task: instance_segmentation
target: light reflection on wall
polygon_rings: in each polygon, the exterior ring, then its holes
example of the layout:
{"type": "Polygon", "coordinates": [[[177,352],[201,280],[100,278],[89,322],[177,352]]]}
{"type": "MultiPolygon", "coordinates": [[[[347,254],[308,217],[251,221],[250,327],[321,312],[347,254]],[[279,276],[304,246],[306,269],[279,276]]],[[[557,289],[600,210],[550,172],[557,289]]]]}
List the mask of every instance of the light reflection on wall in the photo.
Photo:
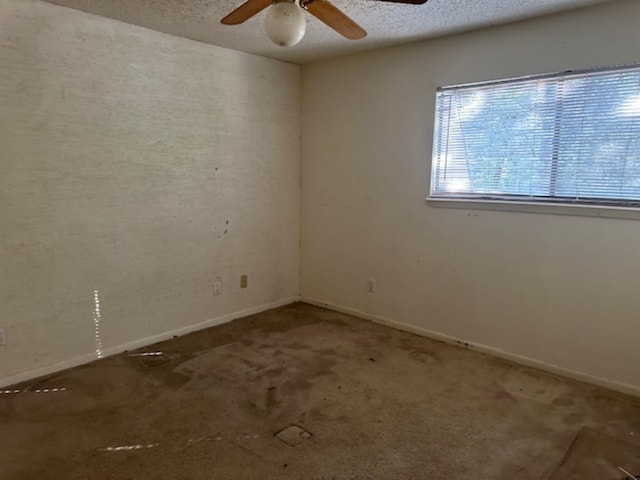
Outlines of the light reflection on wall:
{"type": "Polygon", "coordinates": [[[102,358],[103,354],[103,350],[102,341],[100,335],[100,318],[101,320],[100,311],[100,306],[99,293],[97,289],[94,289],[94,306],[93,317],[95,334],[96,350],[96,354],[98,359],[102,358]]]}

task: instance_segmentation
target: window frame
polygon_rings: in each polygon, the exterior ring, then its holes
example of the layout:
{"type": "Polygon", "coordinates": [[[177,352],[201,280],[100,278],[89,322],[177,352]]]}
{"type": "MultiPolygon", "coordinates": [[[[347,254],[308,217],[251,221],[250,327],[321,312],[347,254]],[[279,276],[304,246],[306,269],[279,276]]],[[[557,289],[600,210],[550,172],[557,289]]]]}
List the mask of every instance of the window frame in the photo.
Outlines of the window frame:
{"type": "Polygon", "coordinates": [[[609,200],[590,197],[579,199],[564,197],[502,194],[472,194],[468,193],[440,195],[434,194],[436,183],[435,163],[437,156],[438,141],[437,141],[441,118],[437,93],[448,91],[478,87],[482,88],[535,80],[578,77],[583,75],[613,72],[640,71],[640,63],[634,63],[582,69],[568,70],[549,73],[537,74],[437,87],[435,96],[431,159],[429,165],[429,192],[426,200],[431,206],[470,209],[490,210],[588,216],[629,219],[640,219],[640,200],[624,199],[609,200]]]}

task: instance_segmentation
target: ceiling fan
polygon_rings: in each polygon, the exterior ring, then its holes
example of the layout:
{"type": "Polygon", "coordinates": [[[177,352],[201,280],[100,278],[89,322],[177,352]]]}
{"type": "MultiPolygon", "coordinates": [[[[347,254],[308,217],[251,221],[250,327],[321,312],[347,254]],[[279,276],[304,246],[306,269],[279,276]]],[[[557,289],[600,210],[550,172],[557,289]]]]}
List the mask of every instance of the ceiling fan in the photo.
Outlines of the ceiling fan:
{"type": "MultiPolygon", "coordinates": [[[[282,46],[293,46],[301,40],[305,33],[306,23],[304,14],[305,10],[348,39],[355,40],[364,38],[368,33],[328,0],[248,0],[222,19],[221,23],[227,25],[236,25],[242,23],[257,14],[264,9],[271,6],[265,19],[265,25],[268,37],[276,44],[282,46]]],[[[427,0],[376,0],[386,2],[421,5],[427,2],[427,0]]]]}

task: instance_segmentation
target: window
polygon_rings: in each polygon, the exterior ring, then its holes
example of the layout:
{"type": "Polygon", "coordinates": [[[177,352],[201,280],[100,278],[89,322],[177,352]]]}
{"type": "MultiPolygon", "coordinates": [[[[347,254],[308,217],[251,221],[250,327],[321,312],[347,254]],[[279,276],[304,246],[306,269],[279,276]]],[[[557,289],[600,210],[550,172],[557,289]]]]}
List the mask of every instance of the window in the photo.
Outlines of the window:
{"type": "Polygon", "coordinates": [[[552,203],[640,208],[640,67],[617,67],[605,69],[547,75],[469,85],[438,88],[436,99],[436,118],[430,199],[450,200],[552,203]]]}

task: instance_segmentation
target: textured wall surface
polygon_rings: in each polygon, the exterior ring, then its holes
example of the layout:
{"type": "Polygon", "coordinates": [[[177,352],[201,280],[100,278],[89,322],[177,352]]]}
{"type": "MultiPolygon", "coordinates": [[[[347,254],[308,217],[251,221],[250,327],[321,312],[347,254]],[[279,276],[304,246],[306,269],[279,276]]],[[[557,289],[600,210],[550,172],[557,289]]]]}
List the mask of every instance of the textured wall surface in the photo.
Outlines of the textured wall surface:
{"type": "Polygon", "coordinates": [[[98,346],[106,350],[134,341],[189,326],[235,312],[277,302],[298,295],[299,243],[300,68],[296,66],[198,43],[33,0],[0,0],[0,327],[6,327],[7,345],[0,348],[0,378],[92,354],[98,346]],[[94,289],[100,298],[100,345],[96,344],[94,289]],[[213,296],[214,278],[222,280],[221,295],[213,296]],[[249,288],[240,290],[240,275],[248,274],[249,288]]]}
{"type": "Polygon", "coordinates": [[[437,86],[577,68],[638,62],[640,2],[634,0],[612,3],[522,23],[349,57],[303,67],[302,266],[301,295],[482,344],[554,365],[640,387],[640,335],[638,281],[640,269],[640,221],[518,213],[434,208],[426,204],[432,143],[435,90],[437,86]],[[365,291],[368,277],[375,277],[378,288],[373,295],[365,291]]]}

